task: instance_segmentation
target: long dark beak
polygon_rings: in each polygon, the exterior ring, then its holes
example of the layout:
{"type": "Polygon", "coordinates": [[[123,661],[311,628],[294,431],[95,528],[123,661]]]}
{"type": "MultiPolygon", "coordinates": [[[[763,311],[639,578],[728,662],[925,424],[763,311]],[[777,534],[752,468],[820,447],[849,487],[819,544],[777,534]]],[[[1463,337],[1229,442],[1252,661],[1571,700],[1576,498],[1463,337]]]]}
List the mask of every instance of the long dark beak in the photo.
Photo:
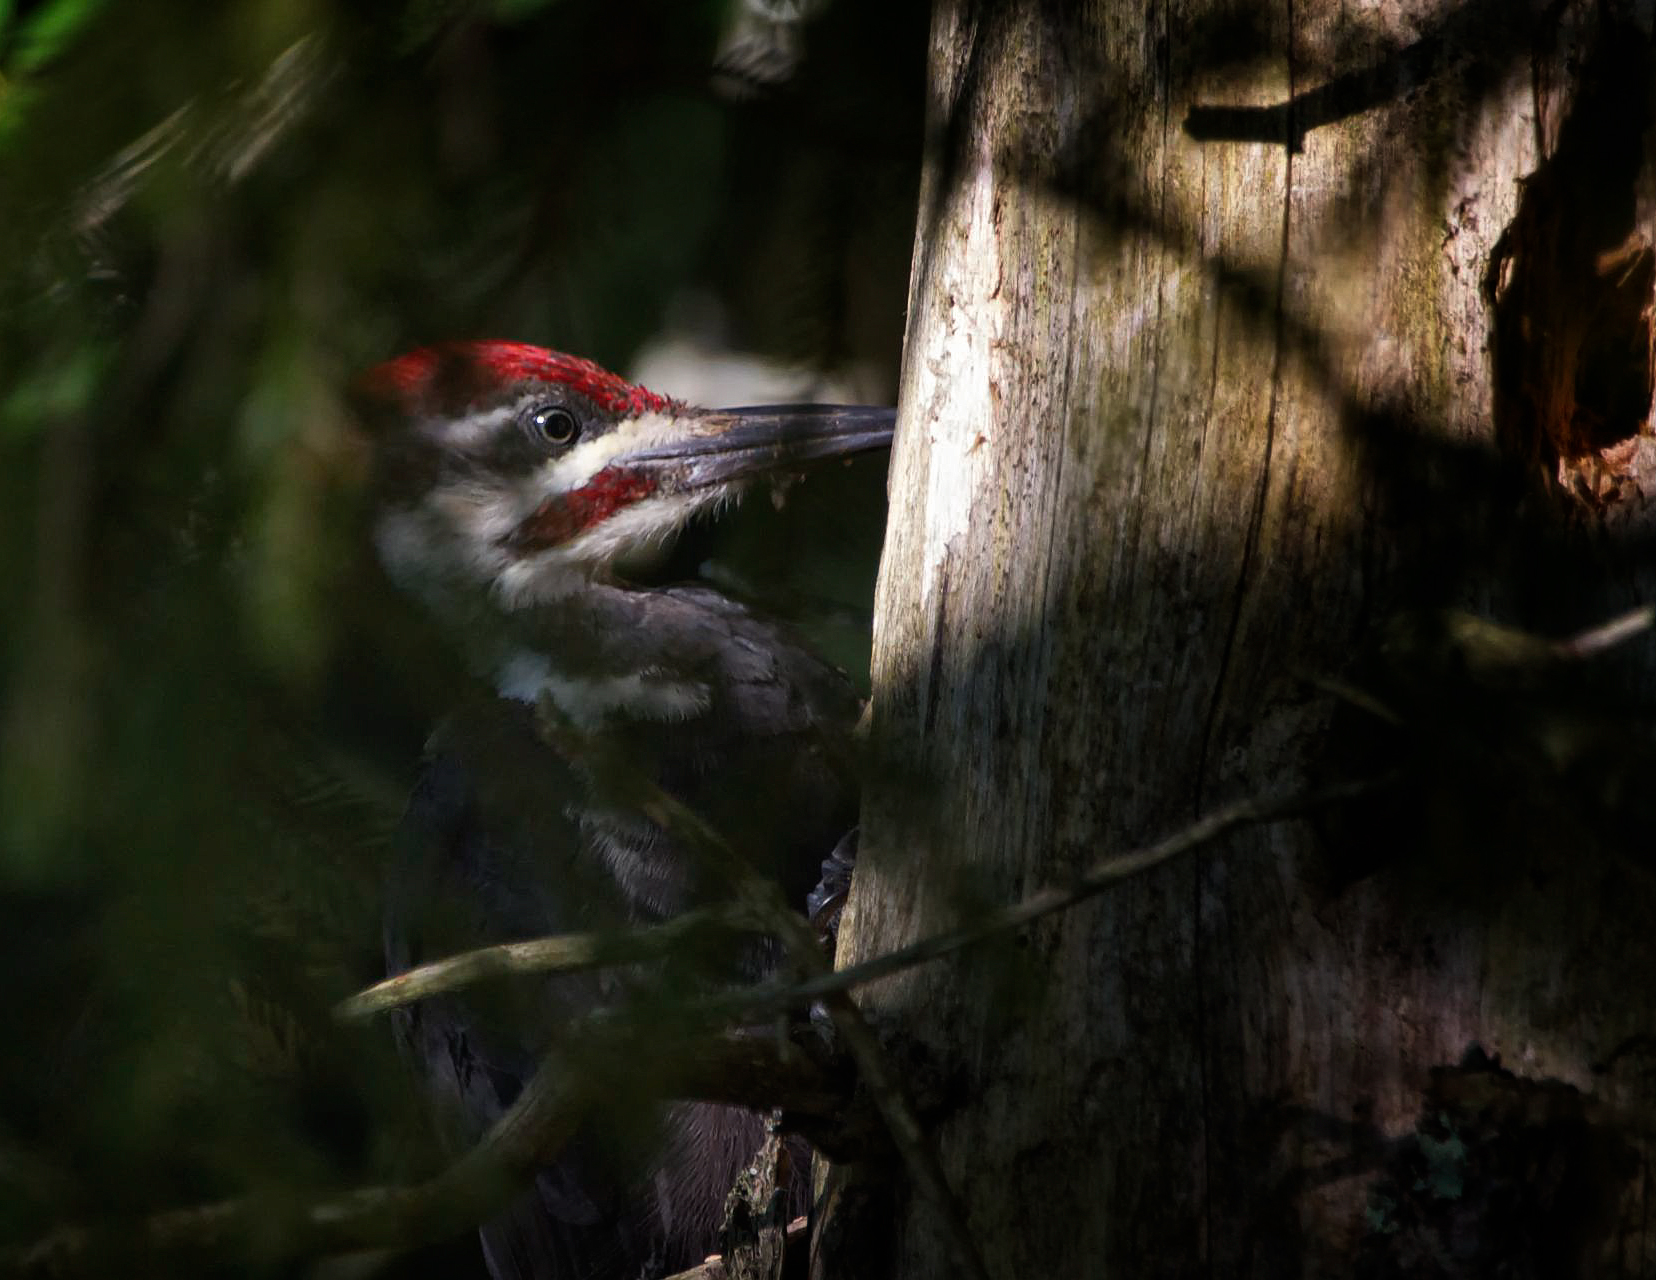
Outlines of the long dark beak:
{"type": "Polygon", "coordinates": [[[704,488],[787,471],[825,460],[886,448],[891,446],[896,410],[882,407],[802,404],[745,407],[698,411],[681,438],[648,447],[615,460],[615,465],[672,472],[661,478],[680,491],[704,488]]]}

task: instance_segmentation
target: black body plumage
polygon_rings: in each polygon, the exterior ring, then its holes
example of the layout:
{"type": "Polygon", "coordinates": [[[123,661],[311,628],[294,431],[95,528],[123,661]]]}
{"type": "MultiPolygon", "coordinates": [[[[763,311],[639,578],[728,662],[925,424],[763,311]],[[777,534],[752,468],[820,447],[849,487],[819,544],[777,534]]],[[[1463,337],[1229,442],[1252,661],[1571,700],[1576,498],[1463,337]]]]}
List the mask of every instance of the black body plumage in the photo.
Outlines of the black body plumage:
{"type": "MultiPolygon", "coordinates": [[[[586,715],[577,736],[606,768],[637,768],[746,851],[771,860],[767,869],[801,909],[827,855],[857,818],[846,748],[859,705],[846,680],[780,626],[705,588],[637,591],[596,584],[579,598],[514,618],[514,631],[571,669],[550,678],[568,704],[537,709],[522,701],[495,697],[455,712],[438,731],[401,833],[387,921],[387,958],[391,972],[486,943],[659,921],[697,904],[711,887],[669,835],[612,803],[591,765],[548,743],[538,715],[586,715]]],[[[592,1280],[664,1274],[692,1265],[713,1249],[726,1193],[763,1138],[763,1124],[749,1112],[708,1105],[678,1105],[663,1113],[657,1133],[624,1135],[596,1120],[511,1209],[481,1232],[490,1269],[498,1279],[592,1280]]],[[[510,1106],[558,1028],[591,1009],[624,997],[622,976],[602,972],[519,983],[430,1001],[402,1014],[401,1032],[459,1142],[475,1140],[510,1106]]],[[[755,978],[764,956],[748,948],[739,967],[755,978]]]]}

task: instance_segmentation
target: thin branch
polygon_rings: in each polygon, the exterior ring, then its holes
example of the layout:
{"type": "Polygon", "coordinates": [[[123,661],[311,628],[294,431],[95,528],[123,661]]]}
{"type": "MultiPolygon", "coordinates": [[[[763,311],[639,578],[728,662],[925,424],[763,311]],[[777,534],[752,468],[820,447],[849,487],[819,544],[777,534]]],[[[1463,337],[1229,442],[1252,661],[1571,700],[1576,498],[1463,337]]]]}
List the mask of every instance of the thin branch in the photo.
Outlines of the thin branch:
{"type": "MultiPolygon", "coordinates": [[[[565,1143],[593,1099],[615,1075],[603,1064],[638,1072],[637,1029],[602,1013],[585,1020],[547,1056],[511,1108],[477,1145],[435,1177],[410,1187],[367,1187],[307,1205],[285,1197],[247,1197],[160,1213],[142,1220],[60,1228],[25,1249],[0,1253],[0,1277],[60,1277],[132,1270],[136,1264],[237,1265],[381,1247],[406,1247],[451,1236],[498,1213],[565,1143]]],[[[663,1076],[657,1083],[661,1096],[784,1109],[798,1115],[830,1119],[846,1110],[848,1090],[808,1057],[758,1036],[730,1036],[672,1043],[652,1060],[663,1076]]]]}
{"type": "MultiPolygon", "coordinates": [[[[62,1228],[24,1249],[0,1255],[0,1276],[53,1277],[132,1269],[136,1261],[210,1263],[262,1262],[440,1239],[490,1217],[506,1205],[539,1166],[566,1143],[596,1087],[594,1074],[575,1070],[560,1053],[549,1054],[509,1110],[473,1149],[435,1177],[411,1187],[366,1187],[311,1205],[297,1205],[287,1198],[248,1197],[154,1215],[142,1221],[62,1228]]],[[[604,1048],[620,1058],[628,1046],[613,1038],[604,1048]]]]}
{"type": "Polygon", "coordinates": [[[710,1037],[691,1031],[670,1049],[674,1067],[666,1095],[677,1100],[718,1103],[760,1111],[781,1110],[787,1129],[795,1128],[801,1120],[838,1123],[845,1115],[851,1101],[853,1081],[843,1078],[795,1046],[770,1035],[741,1033],[710,1037]]]}
{"type": "Polygon", "coordinates": [[[1560,659],[1571,660],[1593,657],[1623,643],[1648,630],[1656,623],[1656,607],[1644,606],[1555,643],[1555,650],[1560,659]]]}
{"type": "MultiPolygon", "coordinates": [[[[789,961],[810,979],[830,978],[834,969],[810,924],[787,904],[777,883],[761,874],[700,816],[652,780],[630,769],[606,771],[606,777],[649,819],[683,844],[687,851],[726,881],[733,901],[782,943],[789,961]]],[[[825,1004],[916,1187],[943,1220],[959,1269],[970,1280],[988,1280],[987,1270],[973,1240],[962,1206],[949,1185],[936,1151],[922,1125],[897,1073],[890,1068],[879,1040],[845,989],[827,996],[825,1004]]],[[[567,737],[570,725],[547,700],[542,700],[542,726],[550,735],[567,737]]],[[[710,1012],[720,1007],[716,1000],[709,1005],[710,1012]]]]}
{"type": "Polygon", "coordinates": [[[776,984],[733,993],[722,1002],[729,1015],[740,1010],[752,1016],[797,1006],[808,999],[824,999],[919,1190],[942,1217],[960,1269],[977,1280],[986,1280],[987,1270],[977,1250],[959,1201],[949,1186],[939,1158],[896,1077],[887,1071],[885,1055],[862,1013],[847,994],[851,988],[943,956],[1077,905],[1114,885],[1210,843],[1238,827],[1275,821],[1366,794],[1395,780],[1389,776],[1302,792],[1274,801],[1251,798],[1220,809],[1154,846],[1100,861],[1072,884],[1041,891],[1015,905],[988,915],[961,928],[920,941],[849,969],[809,972],[806,981],[788,986],[776,984]]]}
{"type": "Polygon", "coordinates": [[[755,929],[758,923],[734,908],[694,910],[659,925],[639,929],[557,935],[534,940],[494,945],[465,952],[420,966],[367,988],[336,1005],[335,1016],[343,1021],[356,1020],[491,979],[522,974],[568,973],[662,959],[701,936],[755,929]]]}
{"type": "Polygon", "coordinates": [[[1272,801],[1254,797],[1220,808],[1154,845],[1103,859],[1070,884],[1042,890],[1016,904],[986,914],[961,927],[925,938],[859,964],[791,984],[765,983],[713,998],[728,1017],[757,1017],[772,1014],[860,986],[944,956],[1078,905],[1121,881],[1143,873],[1216,840],[1238,828],[1275,822],[1372,793],[1394,784],[1401,775],[1389,774],[1296,793],[1272,801]]]}
{"type": "MultiPolygon", "coordinates": [[[[708,1017],[726,1020],[774,1016],[936,959],[1079,904],[1114,884],[1217,840],[1238,827],[1268,823],[1371,793],[1397,781],[1395,773],[1302,792],[1275,800],[1254,797],[1217,810],[1152,846],[1102,859],[1072,883],[1040,891],[1018,903],[984,915],[959,928],[922,939],[849,968],[821,971],[801,981],[763,983],[713,997],[701,1007],[708,1017]]],[[[700,927],[758,927],[751,914],[696,912],[666,924],[609,935],[565,935],[468,952],[415,969],[360,992],[338,1006],[340,1017],[366,1016],[505,973],[554,972],[658,957],[673,944],[670,936],[684,920],[695,923],[682,931],[688,935],[700,927]]]]}
{"type": "MultiPolygon", "coordinates": [[[[512,1107],[472,1150],[434,1178],[414,1186],[365,1188],[306,1206],[284,1198],[249,1197],[158,1214],[142,1221],[62,1228],[22,1250],[0,1254],[0,1276],[77,1276],[142,1259],[265,1261],[437,1240],[494,1215],[563,1144],[610,1072],[592,1067],[609,1059],[637,1070],[636,1030],[601,1011],[571,1028],[541,1065],[512,1107]],[[581,1068],[571,1065],[577,1047],[581,1068]]],[[[930,1181],[941,1174],[930,1148],[870,1028],[847,994],[852,988],[943,956],[1076,905],[1113,885],[1205,845],[1242,826],[1277,821],[1374,792],[1397,780],[1388,775],[1299,793],[1274,801],[1253,798],[1220,809],[1153,846],[1100,861],[1076,881],[848,969],[830,971],[806,922],[784,907],[773,921],[807,969],[803,982],[767,984],[710,998],[682,1010],[678,1037],[667,1051],[652,1054],[660,1096],[783,1109],[805,1116],[830,1120],[844,1114],[844,1088],[805,1055],[764,1037],[740,1036],[698,1040],[695,1033],[722,1021],[780,1013],[817,999],[826,1000],[892,1137],[924,1191],[952,1222],[959,1210],[951,1192],[930,1181]]],[[[441,969],[420,991],[427,996],[498,972],[530,972],[530,956],[549,962],[561,955],[550,945],[507,962],[496,959],[425,967],[404,977],[441,969]]],[[[639,947],[628,956],[658,955],[670,925],[605,939],[603,947],[639,947]]],[[[393,997],[380,984],[347,1002],[355,1014],[406,1002],[415,982],[393,997]]],[[[580,954],[580,937],[547,940],[566,957],[580,954]]],[[[760,893],[750,884],[742,895],[755,903],[760,893]]],[[[969,1251],[969,1237],[959,1236],[956,1244],[969,1251]]]]}

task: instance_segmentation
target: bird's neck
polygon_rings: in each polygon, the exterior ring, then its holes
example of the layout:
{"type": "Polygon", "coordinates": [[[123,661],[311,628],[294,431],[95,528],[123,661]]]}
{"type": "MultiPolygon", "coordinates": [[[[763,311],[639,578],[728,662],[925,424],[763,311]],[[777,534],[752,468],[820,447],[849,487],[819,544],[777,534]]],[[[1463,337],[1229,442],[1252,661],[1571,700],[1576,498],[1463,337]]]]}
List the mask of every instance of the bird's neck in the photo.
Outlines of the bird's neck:
{"type": "Polygon", "coordinates": [[[578,727],[591,730],[619,720],[679,721],[706,711],[712,696],[708,686],[685,671],[686,632],[696,628],[697,612],[678,601],[664,608],[665,593],[590,580],[559,598],[507,610],[485,595],[429,601],[451,625],[471,667],[505,698],[535,706],[547,698],[578,727]]]}

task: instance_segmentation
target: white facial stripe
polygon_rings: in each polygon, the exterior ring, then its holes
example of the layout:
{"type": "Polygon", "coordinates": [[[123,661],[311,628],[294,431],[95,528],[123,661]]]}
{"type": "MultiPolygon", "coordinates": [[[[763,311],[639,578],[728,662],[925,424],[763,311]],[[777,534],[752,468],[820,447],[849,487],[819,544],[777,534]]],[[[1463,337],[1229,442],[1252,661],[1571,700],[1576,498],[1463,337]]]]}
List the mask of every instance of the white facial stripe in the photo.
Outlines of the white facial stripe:
{"type": "Polygon", "coordinates": [[[509,607],[552,600],[577,588],[587,575],[629,553],[655,546],[674,534],[698,511],[736,498],[739,486],[723,486],[683,494],[654,496],[639,505],[626,507],[565,543],[509,561],[500,570],[495,580],[500,599],[509,607]]]}
{"type": "Polygon", "coordinates": [[[537,483],[544,494],[568,492],[583,486],[620,455],[668,440],[682,434],[682,427],[669,415],[650,413],[620,423],[611,431],[577,444],[574,448],[545,464],[538,474],[537,483]]]}
{"type": "Polygon", "coordinates": [[[719,501],[726,495],[721,489],[652,497],[643,504],[624,508],[564,544],[562,550],[567,561],[595,566],[611,562],[626,553],[650,548],[674,534],[698,511],[719,501]]]}
{"type": "Polygon", "coordinates": [[[486,441],[501,430],[530,404],[537,402],[540,396],[525,396],[515,403],[488,407],[457,418],[440,418],[428,420],[419,428],[430,438],[442,445],[458,449],[472,448],[486,441]]]}

